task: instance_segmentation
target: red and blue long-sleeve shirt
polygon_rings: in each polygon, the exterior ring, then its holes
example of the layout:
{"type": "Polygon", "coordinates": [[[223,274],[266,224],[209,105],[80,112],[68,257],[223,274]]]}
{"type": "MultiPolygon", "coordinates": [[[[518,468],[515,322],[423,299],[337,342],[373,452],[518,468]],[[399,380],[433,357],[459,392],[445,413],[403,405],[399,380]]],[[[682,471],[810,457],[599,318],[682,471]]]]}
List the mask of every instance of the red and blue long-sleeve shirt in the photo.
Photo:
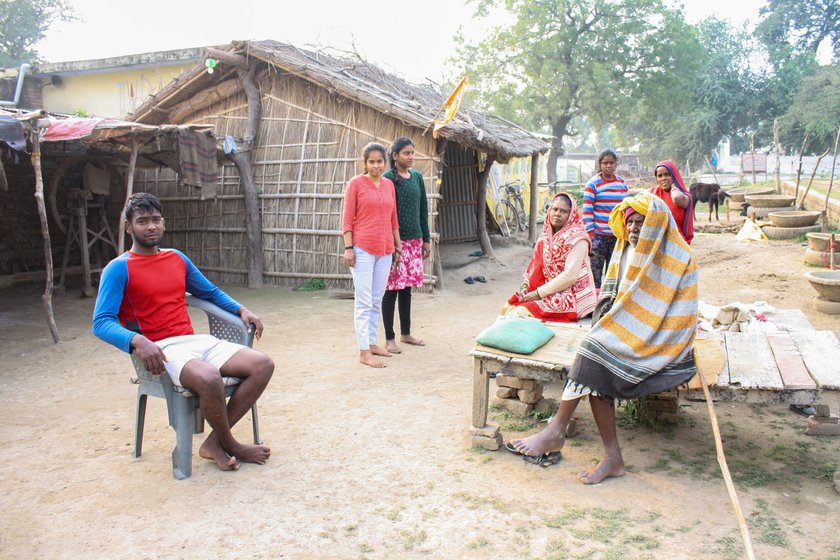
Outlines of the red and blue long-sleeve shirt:
{"type": "Polygon", "coordinates": [[[174,249],[161,249],[156,255],[143,255],[127,252],[112,260],[103,270],[93,316],[93,333],[101,339],[126,352],[130,352],[130,343],[133,336],[139,332],[154,342],[170,337],[194,334],[187,310],[185,298],[186,292],[213,303],[236,315],[242,306],[208,280],[184,254],[174,249]]]}
{"type": "Polygon", "coordinates": [[[605,180],[600,172],[588,181],[584,189],[581,213],[586,231],[590,234],[609,236],[613,235],[608,223],[610,214],[613,208],[625,198],[628,192],[627,184],[621,177],[616,176],[610,181],[605,180]]]}

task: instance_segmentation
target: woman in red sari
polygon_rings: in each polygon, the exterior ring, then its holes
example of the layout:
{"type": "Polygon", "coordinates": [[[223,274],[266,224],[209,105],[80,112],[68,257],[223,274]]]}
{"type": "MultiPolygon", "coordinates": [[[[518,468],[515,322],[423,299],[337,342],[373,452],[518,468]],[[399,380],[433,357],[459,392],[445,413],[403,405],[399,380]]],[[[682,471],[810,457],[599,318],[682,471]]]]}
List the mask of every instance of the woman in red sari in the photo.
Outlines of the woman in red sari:
{"type": "Polygon", "coordinates": [[[664,201],[674,217],[678,230],[686,242],[690,245],[694,235],[693,214],[688,209],[693,207],[690,193],[686,188],[680,173],[674,163],[670,160],[665,160],[656,165],[654,172],[657,183],[658,184],[650,189],[653,194],[664,201]]]}
{"type": "Polygon", "coordinates": [[[593,312],[597,299],[594,282],[589,262],[590,242],[574,199],[566,193],[560,193],[552,200],[542,232],[535,247],[534,254],[526,270],[520,290],[509,299],[505,311],[509,312],[516,307],[516,313],[528,315],[550,322],[572,322],[593,312]]]}

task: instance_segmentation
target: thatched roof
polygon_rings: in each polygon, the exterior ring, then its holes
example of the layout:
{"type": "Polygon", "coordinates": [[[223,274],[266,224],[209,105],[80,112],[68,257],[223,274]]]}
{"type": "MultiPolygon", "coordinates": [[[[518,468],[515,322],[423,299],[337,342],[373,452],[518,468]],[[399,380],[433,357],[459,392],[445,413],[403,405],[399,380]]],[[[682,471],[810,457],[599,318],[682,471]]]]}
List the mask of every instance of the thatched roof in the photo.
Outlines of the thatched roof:
{"type": "MultiPolygon", "coordinates": [[[[400,120],[406,124],[425,130],[440,109],[447,95],[430,86],[411,84],[364,61],[337,57],[320,52],[309,51],[276,41],[235,41],[223,50],[264,61],[275,68],[292,74],[400,120]]],[[[547,152],[549,146],[545,140],[502,118],[472,110],[465,110],[463,105],[457,117],[439,132],[441,136],[452,142],[496,156],[501,161],[547,152]]],[[[219,82],[219,74],[208,74],[203,64],[186,72],[149,99],[127,118],[141,123],[160,124],[167,121],[172,109],[198,92],[219,82]]]]}

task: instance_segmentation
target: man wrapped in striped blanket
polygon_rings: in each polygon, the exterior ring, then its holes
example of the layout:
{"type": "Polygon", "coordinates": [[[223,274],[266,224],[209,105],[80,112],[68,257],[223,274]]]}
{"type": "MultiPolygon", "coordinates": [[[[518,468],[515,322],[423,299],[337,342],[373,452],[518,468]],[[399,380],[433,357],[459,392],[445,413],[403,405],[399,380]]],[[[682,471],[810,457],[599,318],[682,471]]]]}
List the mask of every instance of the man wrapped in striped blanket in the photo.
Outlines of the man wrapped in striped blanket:
{"type": "Polygon", "coordinates": [[[692,378],[696,372],[693,349],[698,312],[698,272],[689,247],[680,234],[673,217],[663,201],[647,191],[626,199],[613,209],[609,223],[617,239],[593,319],[594,324],[580,346],[572,366],[559,409],[547,427],[535,436],[509,442],[508,449],[527,457],[557,457],[564,444],[566,427],[582,397],[589,396],[590,405],[605,447],[605,457],[593,469],[580,473],[580,480],[586,484],[597,484],[606,478],[622,476],[625,470],[616,432],[614,399],[634,399],[672,389],[692,378]]]}

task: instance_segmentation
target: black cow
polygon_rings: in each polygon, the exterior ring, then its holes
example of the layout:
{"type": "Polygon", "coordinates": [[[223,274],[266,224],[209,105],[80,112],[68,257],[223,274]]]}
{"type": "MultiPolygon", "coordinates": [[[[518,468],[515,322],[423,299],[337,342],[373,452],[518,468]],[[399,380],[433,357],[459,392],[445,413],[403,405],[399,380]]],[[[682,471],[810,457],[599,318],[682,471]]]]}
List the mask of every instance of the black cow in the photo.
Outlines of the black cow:
{"type": "Polygon", "coordinates": [[[724,203],[726,199],[729,195],[721,189],[719,184],[715,183],[694,183],[690,185],[689,190],[693,200],[693,206],[692,211],[696,220],[695,208],[698,202],[709,203],[709,221],[711,222],[713,209],[715,215],[715,219],[719,221],[718,209],[719,205],[724,203]]]}

